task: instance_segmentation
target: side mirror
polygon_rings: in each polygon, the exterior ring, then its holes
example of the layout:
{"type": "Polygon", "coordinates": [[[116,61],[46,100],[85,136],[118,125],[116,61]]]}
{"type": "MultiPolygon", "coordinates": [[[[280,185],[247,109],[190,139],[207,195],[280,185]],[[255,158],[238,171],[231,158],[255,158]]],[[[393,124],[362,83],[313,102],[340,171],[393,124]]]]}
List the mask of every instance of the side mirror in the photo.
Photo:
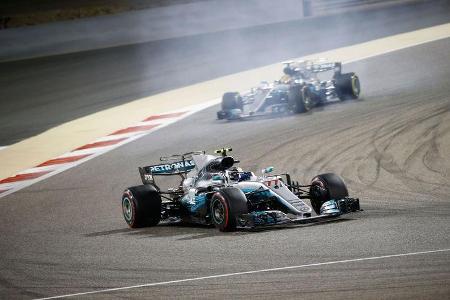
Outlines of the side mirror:
{"type": "Polygon", "coordinates": [[[262,171],[263,176],[267,176],[265,175],[271,173],[274,169],[275,168],[271,166],[269,167],[268,167],[262,170],[262,171]]]}

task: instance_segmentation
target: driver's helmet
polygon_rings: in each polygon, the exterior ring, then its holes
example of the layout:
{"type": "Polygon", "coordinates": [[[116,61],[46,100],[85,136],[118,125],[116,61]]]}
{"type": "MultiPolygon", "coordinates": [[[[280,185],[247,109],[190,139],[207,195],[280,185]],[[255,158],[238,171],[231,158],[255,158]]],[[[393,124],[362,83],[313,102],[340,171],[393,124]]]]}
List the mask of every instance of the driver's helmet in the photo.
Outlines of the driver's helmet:
{"type": "Polygon", "coordinates": [[[283,70],[284,74],[290,76],[296,75],[295,74],[295,68],[294,68],[290,66],[286,66],[283,70]]]}
{"type": "Polygon", "coordinates": [[[233,167],[229,169],[228,172],[229,179],[232,181],[234,181],[238,182],[239,180],[239,175],[241,171],[242,173],[242,169],[238,167],[233,167]]]}
{"type": "Polygon", "coordinates": [[[238,182],[250,180],[252,177],[252,172],[244,172],[241,168],[237,167],[233,167],[228,170],[228,176],[230,180],[231,181],[238,182]]]}
{"type": "Polygon", "coordinates": [[[292,78],[290,75],[284,75],[280,78],[279,82],[283,84],[289,84],[291,82],[292,78]]]}
{"type": "Polygon", "coordinates": [[[239,182],[240,180],[240,174],[244,171],[239,167],[234,166],[228,170],[227,174],[229,178],[230,182],[231,181],[239,182]]]}

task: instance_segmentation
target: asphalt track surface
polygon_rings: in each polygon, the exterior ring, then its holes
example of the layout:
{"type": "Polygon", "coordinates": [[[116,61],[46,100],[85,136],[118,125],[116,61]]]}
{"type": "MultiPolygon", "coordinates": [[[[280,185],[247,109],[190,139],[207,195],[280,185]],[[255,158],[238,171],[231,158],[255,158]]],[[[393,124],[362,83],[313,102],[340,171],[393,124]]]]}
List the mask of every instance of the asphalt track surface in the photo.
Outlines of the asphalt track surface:
{"type": "MultiPolygon", "coordinates": [[[[345,69],[355,71],[361,77],[363,93],[360,100],[334,103],[314,110],[307,114],[241,122],[220,122],[214,119],[217,106],[198,113],[88,162],[1,199],[0,204],[1,235],[0,250],[0,298],[10,299],[37,298],[213,275],[433,250],[450,249],[450,162],[449,158],[450,128],[450,62],[449,58],[450,38],[344,65],[345,69]],[[193,150],[212,150],[224,146],[234,146],[234,156],[241,160],[241,166],[256,172],[269,165],[279,172],[288,172],[305,184],[317,173],[334,172],[344,177],[352,196],[360,197],[364,212],[333,223],[253,232],[220,233],[212,227],[167,225],[135,230],[128,229],[121,215],[120,196],[125,187],[139,184],[138,166],[157,162],[159,156],[193,150]]],[[[450,251],[404,256],[240,275],[85,295],[81,299],[168,298],[233,298],[378,299],[444,299],[450,296],[450,251]]]]}
{"type": "Polygon", "coordinates": [[[0,63],[0,146],[6,146],[43,132],[49,129],[77,118],[149,95],[245,70],[305,55],[363,42],[386,36],[450,22],[450,1],[428,1],[424,3],[391,8],[383,8],[364,13],[358,12],[247,28],[125,46],[58,56],[5,63],[0,63]]]}

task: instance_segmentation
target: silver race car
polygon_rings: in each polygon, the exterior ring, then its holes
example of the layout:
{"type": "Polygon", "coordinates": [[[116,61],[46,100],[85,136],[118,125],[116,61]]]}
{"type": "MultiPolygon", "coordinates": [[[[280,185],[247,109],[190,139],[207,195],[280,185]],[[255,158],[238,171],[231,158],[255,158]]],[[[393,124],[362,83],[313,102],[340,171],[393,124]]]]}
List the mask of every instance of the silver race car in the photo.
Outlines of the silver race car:
{"type": "Polygon", "coordinates": [[[261,176],[257,176],[252,172],[243,170],[235,165],[239,162],[227,155],[230,150],[225,148],[216,151],[217,155],[208,155],[203,151],[193,152],[161,158],[161,164],[142,167],[139,170],[143,184],[125,189],[122,198],[123,215],[127,224],[133,228],[157,225],[160,221],[173,222],[183,222],[208,225],[214,225],[221,231],[232,231],[238,228],[257,228],[257,227],[308,223],[335,219],[345,214],[360,210],[359,199],[349,197],[345,184],[337,175],[330,173],[315,176],[310,184],[302,185],[292,180],[289,174],[274,175],[272,167],[264,168],[261,176]],[[163,190],[154,182],[157,176],[177,176],[181,179],[179,185],[163,190]],[[309,199],[311,205],[306,204],[305,199],[309,199]]]}
{"type": "Polygon", "coordinates": [[[318,106],[337,99],[342,101],[348,99],[354,99],[358,98],[361,90],[359,78],[355,73],[342,73],[342,64],[339,62],[327,62],[324,60],[306,60],[308,61],[289,62],[285,62],[284,75],[281,79],[271,83],[263,82],[258,86],[243,94],[236,92],[228,92],[223,95],[221,105],[221,110],[216,113],[219,120],[223,119],[232,120],[283,113],[301,113],[309,111],[313,107],[318,106]],[[319,79],[318,74],[327,72],[332,70],[333,74],[332,79],[326,80],[319,79]]]}

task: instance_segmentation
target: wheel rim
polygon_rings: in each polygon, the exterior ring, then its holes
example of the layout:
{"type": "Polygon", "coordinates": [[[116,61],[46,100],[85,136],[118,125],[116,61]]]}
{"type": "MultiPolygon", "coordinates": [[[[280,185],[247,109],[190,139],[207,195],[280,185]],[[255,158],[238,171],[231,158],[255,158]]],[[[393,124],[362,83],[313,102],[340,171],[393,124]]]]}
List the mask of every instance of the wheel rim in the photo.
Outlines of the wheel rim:
{"type": "Polygon", "coordinates": [[[133,214],[133,210],[131,201],[129,197],[125,196],[122,201],[123,214],[126,221],[129,222],[132,220],[133,214]]]}
{"type": "MultiPolygon", "coordinates": [[[[311,198],[311,205],[313,209],[316,213],[318,215],[320,215],[320,208],[322,204],[322,203],[326,201],[326,199],[323,199],[323,195],[314,195],[319,198],[311,198]]],[[[311,186],[317,186],[321,188],[325,189],[325,185],[323,181],[322,183],[322,180],[314,178],[312,181],[311,186]]]]}
{"type": "Polygon", "coordinates": [[[354,96],[359,96],[360,92],[360,85],[359,78],[356,76],[352,76],[352,91],[354,96]]]}
{"type": "Polygon", "coordinates": [[[216,198],[212,206],[212,216],[216,224],[220,224],[224,223],[225,215],[225,208],[223,204],[220,200],[216,198]]]}

